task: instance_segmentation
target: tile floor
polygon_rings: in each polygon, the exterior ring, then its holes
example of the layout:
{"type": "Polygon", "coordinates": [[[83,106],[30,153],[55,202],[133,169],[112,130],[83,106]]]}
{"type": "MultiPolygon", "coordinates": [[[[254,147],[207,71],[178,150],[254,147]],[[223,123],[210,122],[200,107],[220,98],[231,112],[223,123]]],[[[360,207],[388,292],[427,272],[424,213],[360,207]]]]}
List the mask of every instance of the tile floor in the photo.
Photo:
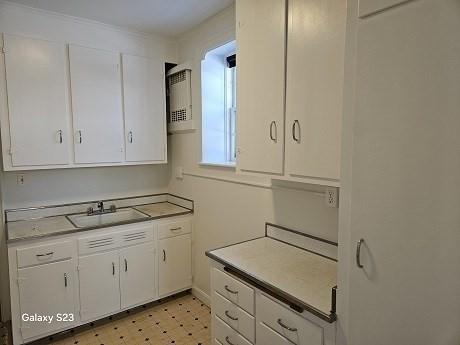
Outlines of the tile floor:
{"type": "MultiPolygon", "coordinates": [[[[211,345],[210,324],[210,309],[196,298],[189,294],[182,294],[155,302],[146,305],[93,323],[93,324],[80,327],[72,331],[33,343],[33,345],[51,344],[56,345],[69,345],[73,344],[84,345],[164,345],[211,345]]],[[[7,331],[3,325],[0,329],[0,345],[9,345],[7,331]]]]}

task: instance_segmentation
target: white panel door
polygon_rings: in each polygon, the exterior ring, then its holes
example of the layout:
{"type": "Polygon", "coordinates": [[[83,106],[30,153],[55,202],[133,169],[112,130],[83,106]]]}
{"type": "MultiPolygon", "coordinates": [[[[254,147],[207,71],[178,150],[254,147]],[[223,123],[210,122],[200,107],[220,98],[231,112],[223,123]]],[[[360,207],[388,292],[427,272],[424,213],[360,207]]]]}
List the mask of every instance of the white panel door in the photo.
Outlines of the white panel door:
{"type": "Polygon", "coordinates": [[[460,41],[457,34],[460,30],[460,2],[456,0],[419,0],[358,21],[357,43],[355,111],[352,160],[351,199],[351,219],[350,276],[349,313],[348,318],[350,337],[347,343],[355,345],[383,344],[456,345],[460,343],[460,252],[458,248],[460,241],[460,135],[460,41]],[[362,270],[355,263],[356,242],[362,238],[364,242],[361,247],[362,270]]]}
{"type": "Polygon", "coordinates": [[[236,29],[238,66],[237,84],[237,165],[240,170],[276,174],[283,174],[284,127],[285,58],[286,8],[286,2],[282,0],[238,0],[236,4],[237,27],[236,29]]]}
{"type": "Polygon", "coordinates": [[[164,89],[165,85],[164,72],[164,63],[159,60],[155,60],[142,57],[122,54],[123,76],[124,108],[125,126],[126,160],[130,162],[155,161],[166,161],[166,127],[165,96],[164,89]]]}
{"type": "Polygon", "coordinates": [[[28,321],[21,319],[21,332],[24,339],[35,337],[71,326],[75,323],[75,318],[76,306],[74,292],[74,285],[75,269],[73,261],[68,260],[18,270],[19,298],[21,315],[45,315],[54,317],[51,323],[47,322],[38,322],[28,321]],[[72,314],[67,322],[57,321],[57,314],[65,314],[63,313],[72,314]]]}
{"type": "Polygon", "coordinates": [[[188,234],[165,239],[159,241],[159,295],[161,296],[172,293],[176,291],[190,287],[192,282],[191,261],[191,235],[188,234]]]}
{"type": "Polygon", "coordinates": [[[120,250],[120,278],[121,300],[121,307],[125,308],[137,305],[152,300],[155,296],[156,289],[155,268],[155,254],[153,242],[147,243],[126,248],[120,250]]]}
{"type": "Polygon", "coordinates": [[[286,171],[290,176],[315,178],[329,180],[340,180],[340,164],[343,85],[345,40],[346,1],[340,0],[291,0],[289,10],[287,69],[286,114],[286,171]]]}
{"type": "Polygon", "coordinates": [[[79,258],[79,273],[80,295],[80,311],[82,321],[91,320],[118,311],[120,307],[119,267],[119,259],[117,250],[112,252],[100,253],[82,257],[79,258]]]}
{"type": "MultiPolygon", "coordinates": [[[[11,144],[11,156],[13,166],[31,166],[69,164],[69,114],[68,107],[66,73],[66,48],[64,44],[5,34],[4,37],[9,119],[11,144]]],[[[3,145],[10,145],[10,143],[4,141],[3,145]]]]}
{"type": "Polygon", "coordinates": [[[120,57],[118,53],[71,45],[69,48],[71,83],[73,122],[75,134],[75,163],[114,163],[123,161],[123,149],[124,145],[123,134],[123,116],[122,111],[120,57]]]}

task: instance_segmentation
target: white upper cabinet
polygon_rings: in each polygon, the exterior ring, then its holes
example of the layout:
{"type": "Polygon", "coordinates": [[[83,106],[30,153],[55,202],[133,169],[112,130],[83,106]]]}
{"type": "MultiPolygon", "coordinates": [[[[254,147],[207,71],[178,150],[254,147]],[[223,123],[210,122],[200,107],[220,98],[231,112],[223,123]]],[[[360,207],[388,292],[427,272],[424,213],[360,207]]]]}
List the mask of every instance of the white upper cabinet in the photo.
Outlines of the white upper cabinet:
{"type": "Polygon", "coordinates": [[[71,45],[69,49],[73,121],[75,138],[75,163],[114,163],[123,161],[124,157],[123,122],[121,90],[120,54],[91,48],[71,45]]]}
{"type": "Polygon", "coordinates": [[[166,161],[166,124],[165,109],[164,76],[164,64],[160,61],[147,58],[122,54],[123,78],[124,109],[125,125],[126,161],[132,162],[153,161],[166,161]]]}
{"type": "Polygon", "coordinates": [[[240,170],[273,174],[283,174],[284,126],[285,49],[286,19],[286,2],[281,0],[241,0],[236,2],[237,29],[236,27],[238,68],[237,79],[237,165],[240,170]]]}
{"type": "Polygon", "coordinates": [[[346,8],[346,2],[342,0],[291,0],[289,8],[286,101],[286,174],[293,177],[306,178],[314,180],[325,180],[340,181],[340,160],[344,63],[346,8]]]}
{"type": "Polygon", "coordinates": [[[5,167],[10,166],[18,167],[68,164],[70,154],[69,145],[69,113],[66,78],[66,48],[64,44],[4,34],[5,68],[7,83],[7,94],[8,114],[2,115],[2,134],[4,153],[8,152],[9,147],[9,154],[4,154],[5,167]]]}

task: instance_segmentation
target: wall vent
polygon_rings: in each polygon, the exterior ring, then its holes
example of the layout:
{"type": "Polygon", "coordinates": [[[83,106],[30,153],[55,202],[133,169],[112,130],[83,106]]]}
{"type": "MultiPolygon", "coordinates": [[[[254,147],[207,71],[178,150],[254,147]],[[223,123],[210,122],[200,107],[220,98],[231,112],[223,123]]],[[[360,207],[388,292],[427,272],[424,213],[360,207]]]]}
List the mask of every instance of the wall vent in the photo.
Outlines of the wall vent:
{"type": "Polygon", "coordinates": [[[170,104],[169,111],[168,131],[171,133],[191,130],[194,129],[192,118],[191,78],[191,70],[188,64],[183,64],[175,67],[168,71],[168,83],[170,104]]]}

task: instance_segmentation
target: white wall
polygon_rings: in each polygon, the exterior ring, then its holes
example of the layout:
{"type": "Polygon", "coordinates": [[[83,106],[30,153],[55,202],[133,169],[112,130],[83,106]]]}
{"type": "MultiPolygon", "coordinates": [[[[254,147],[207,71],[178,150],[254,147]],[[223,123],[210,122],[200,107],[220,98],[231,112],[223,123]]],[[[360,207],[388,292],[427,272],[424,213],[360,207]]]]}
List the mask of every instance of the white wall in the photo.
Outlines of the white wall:
{"type": "MultiPolygon", "coordinates": [[[[2,179],[3,205],[8,208],[35,205],[51,204],[64,202],[163,192],[167,190],[169,179],[169,166],[146,166],[70,169],[35,171],[24,172],[25,178],[25,186],[17,186],[17,172],[11,172],[3,173],[2,179]]],[[[137,55],[160,58],[170,62],[176,62],[176,42],[171,39],[153,35],[146,35],[87,20],[52,13],[5,2],[0,2],[0,33],[18,34],[42,39],[83,45],[137,55]]],[[[8,301],[6,258],[3,230],[0,234],[1,247],[0,258],[2,301],[8,301]]],[[[3,315],[8,314],[7,309],[3,304],[3,315]]]]}
{"type": "Polygon", "coordinates": [[[170,192],[194,199],[195,203],[195,223],[193,245],[194,290],[207,296],[210,288],[209,264],[204,252],[210,249],[264,235],[264,222],[269,221],[297,229],[332,240],[337,241],[337,223],[338,213],[336,209],[326,207],[324,198],[320,193],[288,188],[284,185],[280,187],[270,187],[270,180],[263,178],[237,175],[233,169],[202,166],[198,164],[201,159],[201,87],[200,83],[201,73],[201,61],[207,51],[235,39],[235,8],[231,6],[179,38],[178,56],[180,63],[190,61],[192,65],[192,91],[193,115],[197,128],[196,132],[173,135],[170,139],[172,155],[172,176],[170,186],[170,192]],[[178,166],[184,167],[184,180],[175,178],[174,173],[178,166]]]}

